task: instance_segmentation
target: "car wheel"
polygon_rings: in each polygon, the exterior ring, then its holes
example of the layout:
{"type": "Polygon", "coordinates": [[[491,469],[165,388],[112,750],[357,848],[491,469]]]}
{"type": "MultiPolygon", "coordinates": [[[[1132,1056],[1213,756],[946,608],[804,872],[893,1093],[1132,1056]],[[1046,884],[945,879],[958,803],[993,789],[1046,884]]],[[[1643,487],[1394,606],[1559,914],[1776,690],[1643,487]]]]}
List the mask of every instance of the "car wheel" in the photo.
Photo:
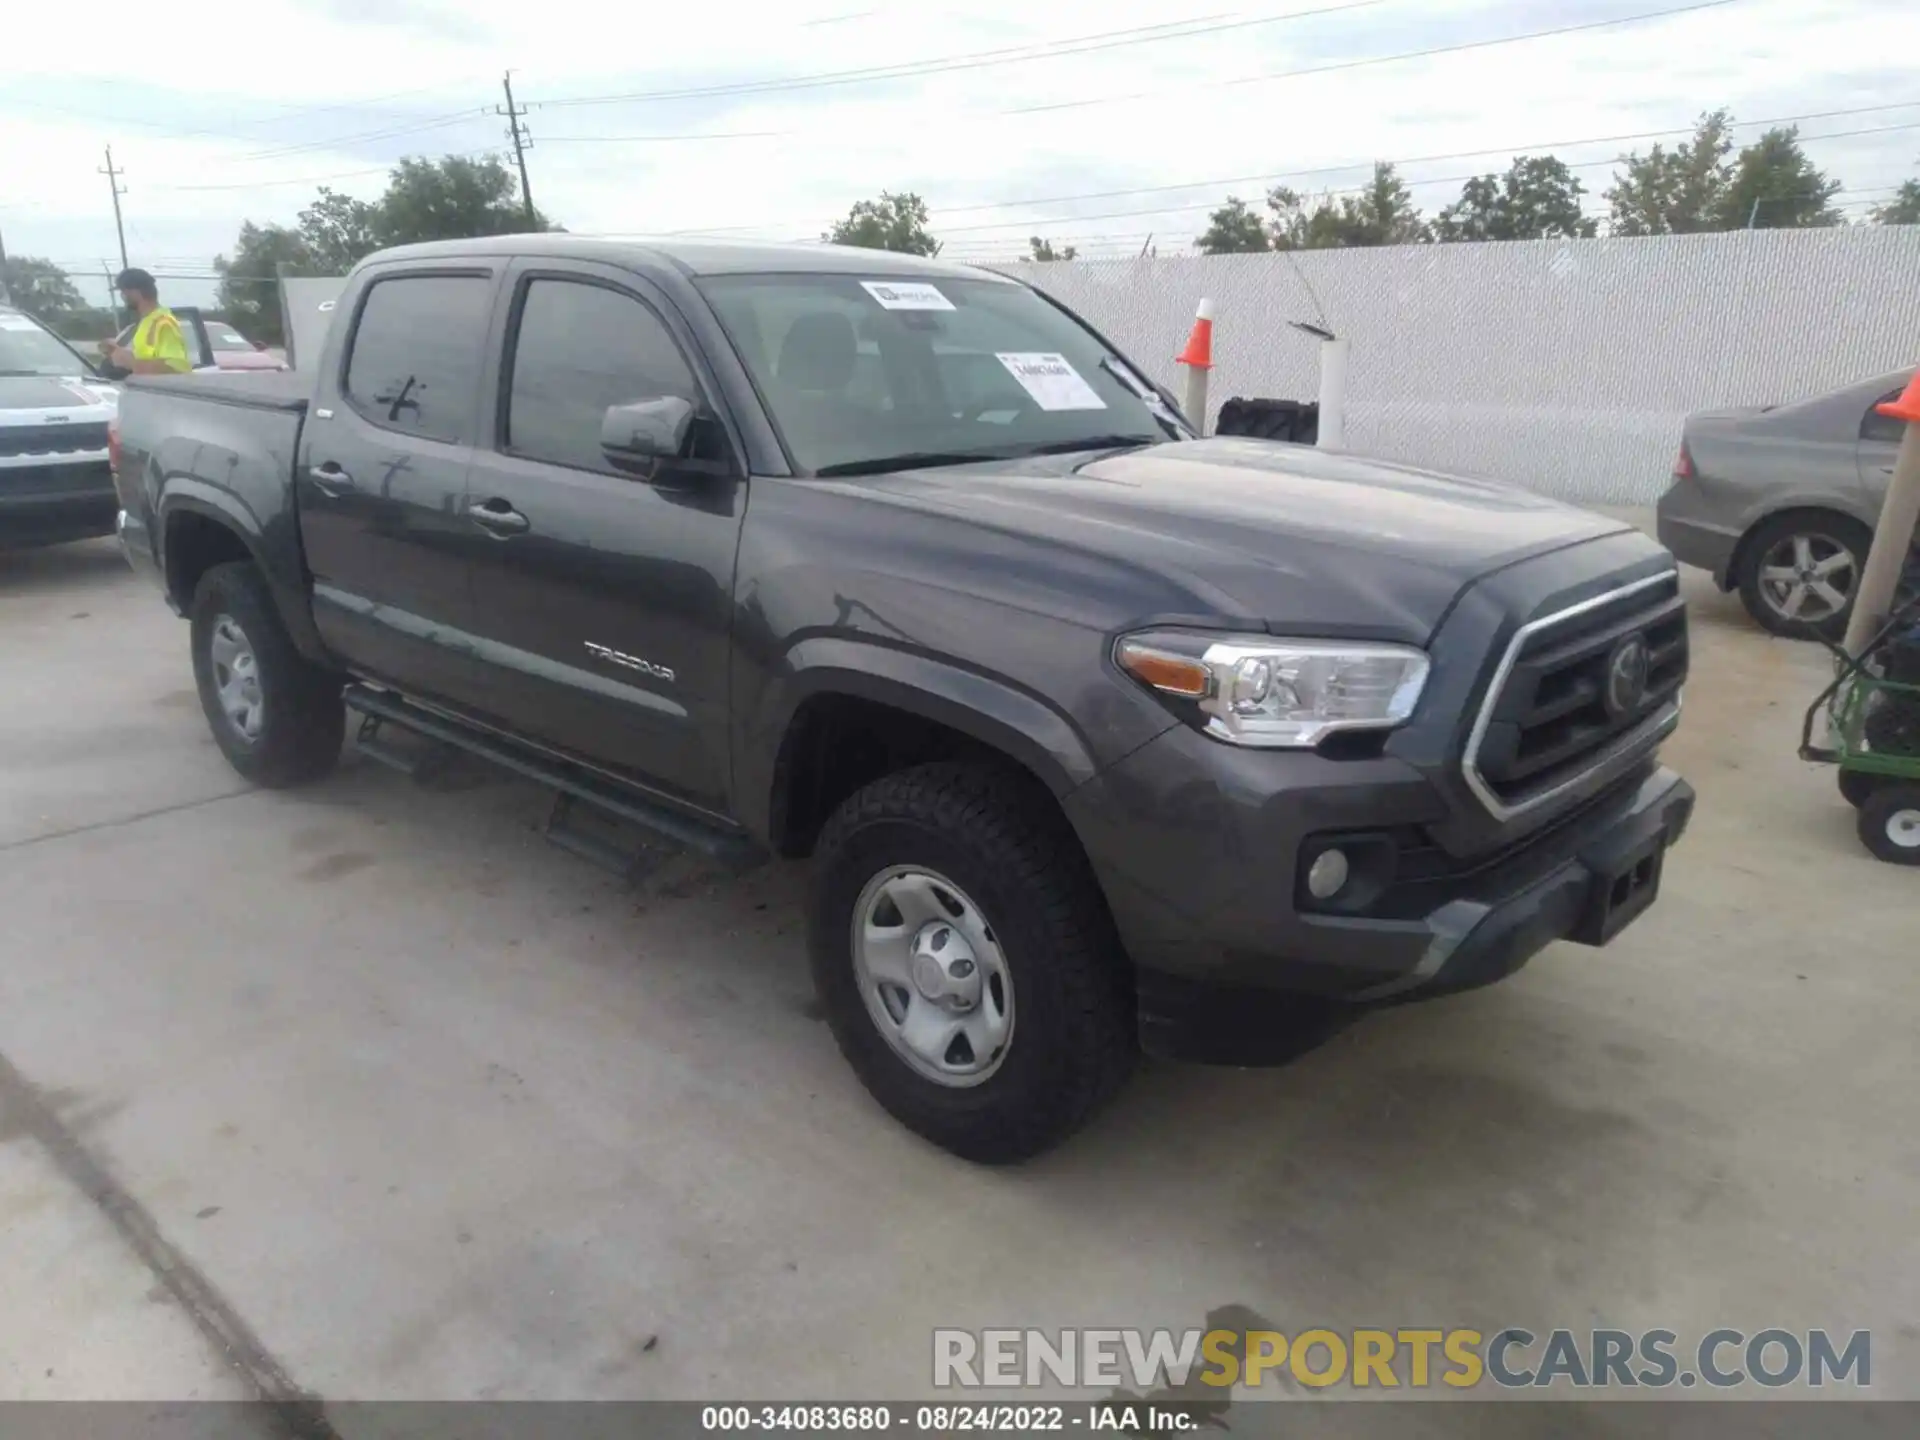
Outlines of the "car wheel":
{"type": "Polygon", "coordinates": [[[1833,513],[1798,512],[1771,518],[1756,529],[1744,544],[1739,586],[1742,602],[1756,621],[1774,635],[1807,639],[1819,633],[1837,640],[1844,633],[1858,580],[1872,542],[1872,530],[1853,518],[1833,513]]]}
{"type": "Polygon", "coordinates": [[[298,652],[280,619],[263,578],[251,563],[228,563],[210,568],[196,587],[190,613],[192,657],[200,700],[217,744],[237,771],[252,782],[271,787],[290,786],[319,778],[336,765],[345,733],[341,677],[312,664],[298,652]]]}
{"type": "Polygon", "coordinates": [[[908,1128],[958,1156],[982,1163],[1012,1163],[1040,1153],[1072,1134],[1121,1086],[1135,1055],[1129,983],[1114,928],[1084,855],[1050,795],[1027,777],[985,765],[940,763],[889,774],[852,795],[829,821],[816,847],[810,950],[816,985],[840,1049],[874,1098],[908,1128]]]}
{"type": "Polygon", "coordinates": [[[1880,787],[1859,809],[1858,832],[1862,841],[1875,857],[1885,862],[1913,866],[1920,865],[1920,785],[1897,783],[1880,787]]]}

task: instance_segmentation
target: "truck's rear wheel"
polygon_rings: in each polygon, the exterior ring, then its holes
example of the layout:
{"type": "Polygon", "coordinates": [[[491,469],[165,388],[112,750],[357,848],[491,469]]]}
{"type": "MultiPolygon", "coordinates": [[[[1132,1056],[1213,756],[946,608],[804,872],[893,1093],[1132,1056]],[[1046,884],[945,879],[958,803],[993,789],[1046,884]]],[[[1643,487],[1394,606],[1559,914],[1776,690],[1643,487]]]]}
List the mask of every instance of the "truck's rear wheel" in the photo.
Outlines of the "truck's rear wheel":
{"type": "Polygon", "coordinates": [[[854,794],[829,821],[816,848],[810,946],[816,983],[839,1047],[875,1099],[907,1127],[961,1157],[985,1163],[1017,1162],[1046,1150],[1079,1128],[1125,1079],[1135,1051],[1125,966],[1104,901],[1065,821],[1033,781],[989,766],[939,762],[886,776],[854,794]]]}
{"type": "Polygon", "coordinates": [[[252,564],[236,562],[211,567],[196,585],[191,611],[191,647],[198,692],[215,740],[234,768],[250,781],[270,787],[291,786],[321,777],[337,763],[346,727],[341,677],[312,664],[298,652],[280,619],[264,581],[252,564]]]}

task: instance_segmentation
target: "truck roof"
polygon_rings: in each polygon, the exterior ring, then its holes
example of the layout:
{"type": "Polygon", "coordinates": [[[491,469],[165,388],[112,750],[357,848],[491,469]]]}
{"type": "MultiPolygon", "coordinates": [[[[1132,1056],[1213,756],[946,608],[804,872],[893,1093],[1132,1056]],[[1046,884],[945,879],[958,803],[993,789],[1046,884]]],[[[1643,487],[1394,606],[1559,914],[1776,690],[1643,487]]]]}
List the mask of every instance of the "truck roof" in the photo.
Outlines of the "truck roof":
{"type": "Polygon", "coordinates": [[[1008,281],[991,271],[944,261],[880,250],[821,244],[770,244],[691,239],[603,239],[556,233],[531,233],[472,239],[428,242],[378,251],[368,261],[423,260],[469,256],[556,256],[632,267],[635,262],[672,265],[688,276],[733,274],[820,273],[1008,281]]]}

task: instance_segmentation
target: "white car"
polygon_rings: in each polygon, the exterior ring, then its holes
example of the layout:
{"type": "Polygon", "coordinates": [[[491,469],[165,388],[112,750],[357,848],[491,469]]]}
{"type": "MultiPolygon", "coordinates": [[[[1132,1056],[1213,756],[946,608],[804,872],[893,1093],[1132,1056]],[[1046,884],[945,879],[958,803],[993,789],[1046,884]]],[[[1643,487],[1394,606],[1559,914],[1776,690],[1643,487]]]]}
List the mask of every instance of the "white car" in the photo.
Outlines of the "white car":
{"type": "Polygon", "coordinates": [[[57,543],[113,533],[118,506],[110,468],[108,428],[117,411],[118,388],[100,379],[95,367],[70,345],[22,311],[0,305],[0,549],[57,543]]]}

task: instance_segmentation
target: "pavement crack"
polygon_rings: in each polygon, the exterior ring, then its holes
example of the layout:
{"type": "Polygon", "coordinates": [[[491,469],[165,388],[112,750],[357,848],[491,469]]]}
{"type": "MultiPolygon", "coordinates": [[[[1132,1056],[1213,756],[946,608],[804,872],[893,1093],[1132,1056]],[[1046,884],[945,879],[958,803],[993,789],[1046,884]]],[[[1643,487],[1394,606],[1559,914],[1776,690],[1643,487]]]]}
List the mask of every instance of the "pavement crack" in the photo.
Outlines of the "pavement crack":
{"type": "Polygon", "coordinates": [[[254,792],[252,786],[216,795],[183,801],[130,815],[75,826],[0,844],[0,853],[15,850],[94,831],[113,829],[157,817],[207,806],[254,792]]]}
{"type": "Polygon", "coordinates": [[[338,1432],[324,1414],[320,1398],[299,1387],[239,1313],[204,1274],[168,1240],[154,1218],[81,1141],[42,1094],[4,1055],[0,1055],[0,1133],[29,1136],[36,1140],[63,1175],[89,1199],[165,1291],[250,1390],[286,1440],[339,1440],[338,1432]]]}

